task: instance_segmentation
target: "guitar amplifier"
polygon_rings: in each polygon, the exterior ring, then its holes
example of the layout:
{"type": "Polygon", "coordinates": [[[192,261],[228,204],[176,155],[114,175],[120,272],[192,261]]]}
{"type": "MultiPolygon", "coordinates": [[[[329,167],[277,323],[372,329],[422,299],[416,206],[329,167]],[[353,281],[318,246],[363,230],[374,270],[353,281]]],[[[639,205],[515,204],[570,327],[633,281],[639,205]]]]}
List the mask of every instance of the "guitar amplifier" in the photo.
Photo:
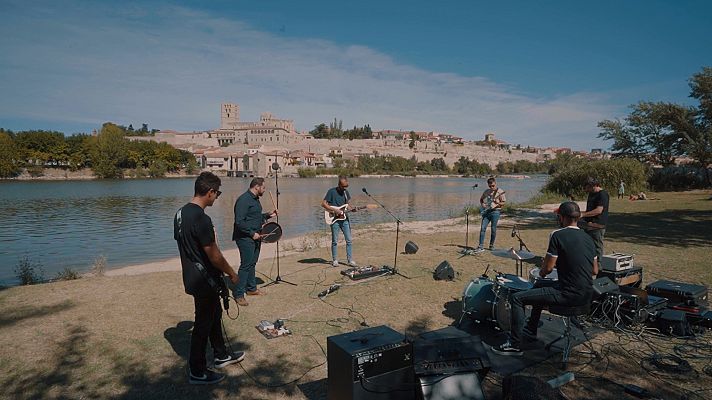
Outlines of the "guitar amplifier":
{"type": "Polygon", "coordinates": [[[643,267],[632,267],[625,270],[617,271],[599,270],[598,278],[607,277],[615,283],[620,286],[629,286],[638,288],[641,287],[643,278],[643,267]]]}
{"type": "Polygon", "coordinates": [[[633,268],[633,255],[628,255],[620,253],[613,253],[611,254],[602,256],[600,262],[600,266],[602,270],[616,272],[626,270],[633,268]]]}
{"type": "Polygon", "coordinates": [[[333,400],[410,400],[415,398],[416,390],[413,362],[413,351],[412,344],[406,342],[403,335],[386,326],[379,326],[327,338],[328,385],[327,398],[333,400]]]}

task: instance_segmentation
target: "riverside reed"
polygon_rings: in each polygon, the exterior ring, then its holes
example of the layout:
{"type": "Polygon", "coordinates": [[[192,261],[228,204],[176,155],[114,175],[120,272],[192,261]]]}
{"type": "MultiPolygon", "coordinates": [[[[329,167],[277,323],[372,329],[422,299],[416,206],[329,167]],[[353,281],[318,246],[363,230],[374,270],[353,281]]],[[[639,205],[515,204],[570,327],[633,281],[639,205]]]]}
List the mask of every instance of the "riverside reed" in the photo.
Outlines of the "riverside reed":
{"type": "MultiPolygon", "coordinates": [[[[211,387],[192,387],[186,384],[186,367],[193,303],[184,293],[179,270],[131,276],[99,276],[32,286],[7,288],[0,291],[0,398],[228,399],[322,399],[326,394],[326,366],[311,369],[297,384],[273,388],[258,387],[240,367],[229,369],[226,381],[211,387]]],[[[514,262],[486,254],[460,258],[458,252],[464,244],[464,226],[457,220],[402,225],[401,246],[410,239],[421,247],[416,255],[399,255],[398,270],[412,279],[390,276],[344,287],[320,302],[315,295],[341,277],[339,269],[328,267],[329,249],[324,246],[280,258],[281,275],[300,286],[279,285],[241,310],[236,322],[225,318],[225,329],[234,348],[247,350],[248,356],[241,365],[258,381],[272,386],[298,378],[310,368],[326,361],[319,344],[326,349],[326,337],[362,328],[362,321],[371,326],[384,324],[411,335],[448,326],[459,317],[462,293],[470,278],[482,274],[488,266],[503,272],[514,273],[514,262]],[[283,318],[294,335],[268,341],[253,328],[261,320],[283,318]],[[461,275],[453,282],[433,281],[432,268],[447,259],[461,275]]],[[[661,278],[712,285],[712,271],[709,260],[712,232],[712,202],[709,191],[674,193],[649,193],[649,197],[661,200],[634,201],[611,199],[611,215],[606,237],[606,252],[635,253],[635,263],[643,266],[645,283],[661,278]]],[[[680,398],[680,389],[664,383],[642,369],[638,358],[650,350],[632,341],[609,332],[597,336],[592,342],[603,357],[597,361],[573,351],[571,365],[577,379],[562,388],[569,398],[621,399],[624,393],[620,387],[593,377],[601,375],[616,382],[638,384],[662,398],[680,398]]],[[[392,264],[395,228],[386,224],[369,227],[354,226],[354,254],[362,264],[392,264]]],[[[517,219],[522,237],[534,252],[542,256],[546,249],[546,239],[555,226],[553,215],[547,213],[525,225],[517,219]]],[[[677,379],[677,385],[689,390],[712,389],[712,377],[701,372],[693,379],[677,379]]],[[[545,363],[522,372],[548,379],[558,375],[558,354],[545,363]]],[[[499,247],[517,246],[507,231],[515,221],[506,216],[500,223],[499,247]]],[[[491,373],[484,384],[489,399],[499,399],[501,377],[491,373]]],[[[275,276],[275,259],[265,259],[256,266],[259,273],[275,276]]],[[[685,356],[699,372],[708,361],[685,356]]],[[[663,337],[653,343],[672,347],[679,342],[663,337]]],[[[698,344],[712,347],[709,333],[698,344]]],[[[236,315],[234,303],[229,314],[236,315]]],[[[474,242],[475,228],[469,241],[474,242]]]]}

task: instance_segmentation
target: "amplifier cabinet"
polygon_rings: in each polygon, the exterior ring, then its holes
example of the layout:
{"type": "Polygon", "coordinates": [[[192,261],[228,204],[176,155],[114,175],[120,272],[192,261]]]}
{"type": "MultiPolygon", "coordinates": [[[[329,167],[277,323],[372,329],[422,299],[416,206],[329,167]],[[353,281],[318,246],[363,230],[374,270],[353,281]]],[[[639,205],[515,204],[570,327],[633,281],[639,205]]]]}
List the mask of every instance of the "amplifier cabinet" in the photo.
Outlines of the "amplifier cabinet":
{"type": "Polygon", "coordinates": [[[619,286],[628,286],[637,288],[641,288],[643,277],[643,267],[633,267],[628,269],[620,271],[609,271],[601,269],[599,271],[598,278],[607,277],[619,286]]]}
{"type": "Polygon", "coordinates": [[[603,270],[616,272],[626,270],[631,268],[634,266],[633,261],[634,256],[620,253],[614,253],[602,256],[600,262],[600,266],[603,270]]]}
{"type": "Polygon", "coordinates": [[[413,370],[413,355],[412,344],[405,341],[405,336],[386,326],[379,326],[327,338],[328,400],[399,400],[414,399],[416,391],[415,377],[413,370]]]}

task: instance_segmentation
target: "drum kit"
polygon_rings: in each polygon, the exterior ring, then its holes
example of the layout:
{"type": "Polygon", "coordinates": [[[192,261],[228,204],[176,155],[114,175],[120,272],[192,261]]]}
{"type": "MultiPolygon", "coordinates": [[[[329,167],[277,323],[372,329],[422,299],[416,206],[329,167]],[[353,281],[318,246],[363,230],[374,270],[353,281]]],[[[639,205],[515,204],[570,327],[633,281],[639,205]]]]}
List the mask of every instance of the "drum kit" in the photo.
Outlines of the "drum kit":
{"type": "MultiPolygon", "coordinates": [[[[486,270],[483,275],[472,279],[464,289],[462,299],[462,314],[458,323],[461,323],[466,315],[471,316],[476,323],[494,323],[496,329],[508,332],[511,328],[511,296],[515,293],[540,287],[555,286],[558,282],[558,274],[556,268],[544,278],[540,277],[540,268],[536,267],[530,270],[528,281],[519,275],[496,272],[494,279],[489,277],[486,270]]],[[[522,250],[494,250],[492,254],[501,257],[513,259],[519,261],[536,257],[532,253],[522,250]]]]}

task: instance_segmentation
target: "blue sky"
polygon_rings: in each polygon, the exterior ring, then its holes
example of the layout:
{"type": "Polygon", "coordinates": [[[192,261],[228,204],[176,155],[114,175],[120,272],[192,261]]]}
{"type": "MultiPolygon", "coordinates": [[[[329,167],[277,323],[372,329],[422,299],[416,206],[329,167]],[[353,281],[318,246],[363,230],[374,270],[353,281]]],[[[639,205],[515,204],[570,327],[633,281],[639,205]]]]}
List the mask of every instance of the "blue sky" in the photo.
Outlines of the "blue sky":
{"type": "Polygon", "coordinates": [[[712,2],[693,1],[501,2],[459,1],[184,1],[180,2],[36,1],[0,1],[0,127],[12,129],[54,129],[69,133],[92,130],[106,121],[163,129],[202,130],[218,127],[220,102],[239,102],[242,120],[256,120],[263,110],[294,121],[299,130],[309,130],[316,124],[340,118],[346,127],[368,123],[375,129],[412,129],[453,133],[473,140],[491,131],[506,141],[540,146],[561,145],[583,150],[604,145],[597,137],[596,121],[624,116],[628,105],[643,100],[689,103],[687,79],[706,65],[712,65],[712,38],[709,27],[712,2]]]}

